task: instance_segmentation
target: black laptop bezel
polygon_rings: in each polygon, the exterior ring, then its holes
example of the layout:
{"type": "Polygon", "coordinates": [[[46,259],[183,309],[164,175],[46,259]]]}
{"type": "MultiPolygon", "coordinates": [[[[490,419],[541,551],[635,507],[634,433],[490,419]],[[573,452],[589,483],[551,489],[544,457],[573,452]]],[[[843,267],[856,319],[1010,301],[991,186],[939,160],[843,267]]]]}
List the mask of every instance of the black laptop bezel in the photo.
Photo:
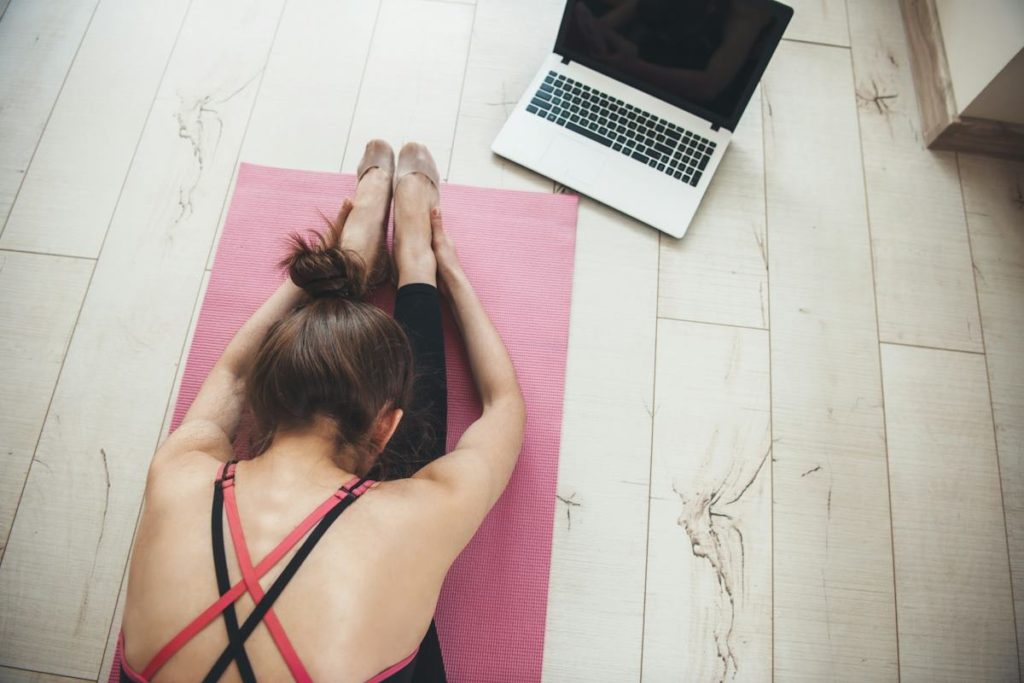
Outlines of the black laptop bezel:
{"type": "Polygon", "coordinates": [[[711,122],[716,130],[719,126],[733,132],[747,107],[754,91],[776,50],[793,15],[793,8],[773,0],[767,0],[775,15],[775,21],[766,39],[770,41],[770,45],[750,76],[748,83],[738,99],[734,117],[727,117],[630,76],[606,64],[579,53],[566,49],[569,16],[572,8],[578,0],[567,0],[556,39],[554,52],[566,60],[577,62],[607,76],[631,86],[711,122]]]}

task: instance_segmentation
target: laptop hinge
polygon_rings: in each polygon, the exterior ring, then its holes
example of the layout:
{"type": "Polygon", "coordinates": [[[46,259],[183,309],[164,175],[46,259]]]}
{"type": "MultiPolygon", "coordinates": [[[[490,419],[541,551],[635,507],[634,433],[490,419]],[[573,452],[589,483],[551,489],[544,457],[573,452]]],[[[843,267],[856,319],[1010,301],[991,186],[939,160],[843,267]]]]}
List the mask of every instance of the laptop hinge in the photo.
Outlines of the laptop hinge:
{"type": "Polygon", "coordinates": [[[711,130],[716,132],[720,130],[721,127],[720,124],[715,123],[711,125],[711,130]]]}
{"type": "Polygon", "coordinates": [[[562,55],[561,63],[564,64],[569,64],[570,60],[570,58],[566,55],[562,55]]]}

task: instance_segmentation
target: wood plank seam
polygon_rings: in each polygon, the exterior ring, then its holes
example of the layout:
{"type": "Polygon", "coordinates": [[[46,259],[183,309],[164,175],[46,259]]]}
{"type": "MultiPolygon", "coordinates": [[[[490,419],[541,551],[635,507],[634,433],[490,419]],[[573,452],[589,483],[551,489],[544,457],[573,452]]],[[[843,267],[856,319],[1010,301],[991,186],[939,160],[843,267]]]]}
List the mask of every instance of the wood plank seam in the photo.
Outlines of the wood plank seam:
{"type": "Polygon", "coordinates": [[[749,325],[745,325],[734,323],[728,323],[697,320],[668,315],[661,314],[656,317],[662,320],[669,320],[704,325],[715,325],[724,327],[762,331],[767,331],[770,327],[761,327],[749,325]]]}
{"type": "MultiPolygon", "coordinates": [[[[370,66],[370,53],[372,53],[374,48],[374,42],[377,38],[377,27],[380,26],[381,8],[385,5],[382,0],[377,3],[377,13],[374,17],[374,27],[370,34],[370,48],[368,51],[367,57],[362,63],[362,72],[359,76],[359,86],[355,93],[355,100],[352,104],[352,121],[355,121],[355,112],[359,112],[359,97],[362,93],[362,84],[367,83],[367,70],[370,66]]],[[[345,147],[341,154],[342,162],[338,164],[338,170],[341,171],[341,166],[348,154],[348,144],[351,139],[352,129],[351,123],[349,123],[348,130],[348,135],[345,136],[345,147]]]]}
{"type": "MultiPolygon", "coordinates": [[[[996,412],[992,395],[991,378],[983,321],[980,327],[981,340],[985,365],[986,384],[988,392],[990,413],[992,417],[993,443],[996,459],[996,469],[1000,483],[999,489],[1000,505],[1003,517],[1008,568],[1010,579],[1010,590],[1011,606],[1014,622],[1014,634],[1017,647],[1018,669],[1021,663],[1021,643],[1017,636],[1020,632],[1019,623],[1021,616],[1017,614],[1016,601],[1014,590],[1012,558],[1009,537],[1009,528],[1006,512],[1005,498],[1002,484],[1003,478],[995,416],[996,412]]],[[[978,269],[975,264],[973,252],[973,245],[970,238],[966,199],[963,188],[963,180],[960,162],[960,152],[955,153],[961,197],[961,203],[963,207],[965,228],[968,232],[968,246],[972,267],[972,273],[979,316],[982,310],[977,283],[978,269]]]]}
{"type": "Polygon", "coordinates": [[[61,258],[67,258],[97,262],[97,257],[91,257],[78,255],[60,254],[22,249],[6,247],[0,248],[0,253],[6,252],[61,258]]]}
{"type": "Polygon", "coordinates": [[[904,342],[898,342],[886,340],[880,340],[881,343],[897,346],[932,350],[949,351],[979,355],[984,355],[985,351],[978,351],[949,347],[930,345],[916,344],[904,342]]]}
{"type": "Polygon", "coordinates": [[[815,41],[804,39],[785,37],[781,39],[788,42],[829,47],[849,50],[851,46],[819,41],[815,41]]]}
{"type": "Polygon", "coordinates": [[[0,666],[0,679],[7,680],[2,678],[3,672],[7,670],[12,671],[23,672],[27,674],[33,674],[37,676],[43,676],[54,680],[59,679],[62,683],[65,681],[87,681],[90,683],[94,683],[93,679],[89,679],[59,675],[48,672],[11,666],[0,666]]]}
{"type": "Polygon", "coordinates": [[[650,523],[653,476],[654,450],[655,446],[654,435],[654,422],[657,411],[657,368],[659,325],[657,311],[657,304],[660,294],[661,245],[662,233],[658,233],[656,280],[655,294],[654,339],[654,351],[653,355],[655,368],[652,381],[650,415],[651,420],[650,424],[648,488],[647,497],[647,518],[645,530],[645,558],[643,600],[642,607],[639,673],[639,680],[643,681],[644,650],[646,631],[647,586],[650,554],[650,523]]]}
{"type": "Polygon", "coordinates": [[[771,308],[770,259],[768,220],[767,147],[767,139],[763,133],[765,121],[765,109],[769,106],[766,91],[762,87],[762,95],[757,115],[761,117],[762,133],[761,139],[763,171],[762,180],[763,213],[765,220],[764,242],[765,284],[766,295],[764,301],[767,314],[768,394],[768,406],[769,448],[768,452],[769,480],[770,521],[769,526],[771,538],[769,550],[770,560],[770,610],[771,618],[770,655],[770,670],[773,683],[776,669],[775,662],[775,547],[774,489],[775,477],[774,465],[775,461],[774,446],[774,419],[772,373],[772,352],[770,327],[772,318],[771,308]]]}
{"type": "Polygon", "coordinates": [[[476,21],[477,9],[477,5],[474,1],[472,16],[470,20],[470,39],[467,41],[466,54],[459,93],[457,100],[459,105],[456,111],[455,120],[452,133],[452,152],[449,156],[444,175],[442,180],[446,181],[450,175],[452,162],[454,155],[454,142],[456,138],[461,114],[463,97],[468,71],[469,60],[473,44],[472,36],[476,21]]]}
{"type": "MultiPolygon", "coordinates": [[[[52,387],[46,409],[43,414],[43,420],[42,425],[45,425],[51,409],[54,397],[63,372],[68,350],[72,344],[81,314],[88,296],[88,292],[96,269],[95,260],[90,275],[85,287],[81,302],[69,335],[63,350],[59,369],[52,387]]],[[[37,462],[35,458],[44,430],[41,425],[33,449],[33,454],[29,469],[26,471],[19,495],[14,517],[12,518],[10,527],[0,546],[0,566],[3,562],[7,546],[21,507],[21,502],[33,466],[37,462]]]]}
{"type": "MultiPolygon", "coordinates": [[[[362,72],[359,76],[359,86],[355,92],[355,100],[352,104],[352,120],[355,121],[355,112],[359,112],[359,97],[362,93],[362,84],[367,83],[367,69],[370,65],[370,53],[362,63],[362,72]]],[[[383,0],[377,3],[377,12],[374,16],[374,27],[370,32],[370,50],[367,52],[373,52],[374,42],[377,37],[377,27],[380,26],[381,9],[384,5],[383,0]]],[[[345,136],[345,148],[341,152],[341,157],[342,161],[338,163],[338,171],[341,172],[344,160],[348,155],[348,144],[351,140],[352,125],[349,122],[348,130],[349,134],[345,136]]]]}
{"type": "MultiPolygon", "coordinates": [[[[844,8],[844,13],[846,21],[847,37],[847,45],[851,55],[851,70],[853,70],[853,42],[852,35],[853,33],[850,20],[849,4],[849,0],[844,0],[843,4],[844,8]]],[[[854,90],[856,91],[856,75],[854,72],[853,79],[854,90]]]]}
{"type": "MultiPolygon", "coordinates": [[[[890,541],[890,556],[894,598],[893,605],[895,632],[895,653],[897,665],[897,680],[900,676],[900,659],[898,599],[896,598],[897,582],[895,561],[895,537],[893,527],[892,479],[888,440],[888,428],[886,420],[884,375],[883,371],[878,306],[877,282],[875,270],[874,241],[872,231],[867,173],[864,164],[864,154],[863,137],[856,93],[857,80],[852,51],[852,39],[849,57],[851,78],[854,88],[854,106],[860,153],[860,165],[863,185],[864,209],[865,221],[868,233],[867,238],[876,328],[876,350],[878,362],[880,408],[883,445],[885,449],[886,477],[890,541]]],[[[847,29],[850,33],[849,4],[844,3],[847,20],[847,29]]]]}
{"type": "MultiPolygon", "coordinates": [[[[29,159],[12,199],[10,206],[4,218],[3,225],[0,229],[0,237],[2,237],[15,204],[35,155],[57,103],[64,89],[68,76],[72,69],[80,49],[88,32],[101,0],[97,0],[76,47],[75,52],[70,61],[59,88],[47,115],[42,128],[33,148],[33,152],[29,159]]],[[[3,14],[7,13],[5,6],[3,14]]]]}
{"type": "MultiPolygon", "coordinates": [[[[364,61],[356,96],[353,106],[353,115],[346,138],[345,145],[341,157],[342,161],[339,164],[339,173],[342,169],[343,160],[347,157],[348,151],[348,145],[351,139],[351,129],[355,119],[355,114],[358,110],[360,98],[365,80],[366,71],[370,62],[370,55],[376,37],[380,14],[384,3],[382,0],[378,4],[370,37],[367,57],[364,61]]],[[[211,246],[211,250],[215,247],[211,246]]]]}

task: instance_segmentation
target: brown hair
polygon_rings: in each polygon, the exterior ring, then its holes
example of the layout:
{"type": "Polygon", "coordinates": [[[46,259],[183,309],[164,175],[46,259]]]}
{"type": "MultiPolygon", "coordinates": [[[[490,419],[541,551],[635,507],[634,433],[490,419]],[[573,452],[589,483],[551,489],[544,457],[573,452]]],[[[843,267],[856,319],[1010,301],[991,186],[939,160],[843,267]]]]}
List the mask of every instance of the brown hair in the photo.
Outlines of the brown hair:
{"type": "Polygon", "coordinates": [[[373,427],[384,410],[399,409],[408,412],[412,397],[414,372],[411,345],[402,327],[381,309],[363,300],[367,292],[367,266],[358,253],[338,247],[341,228],[332,224],[326,233],[314,233],[310,242],[297,235],[290,235],[291,252],[281,263],[295,283],[312,297],[271,326],[257,352],[245,385],[247,402],[254,419],[252,453],[259,455],[269,447],[277,430],[309,426],[317,415],[327,417],[336,424],[338,448],[351,447],[357,460],[353,463],[338,463],[363,474],[374,465],[373,457],[384,446],[373,441],[373,427]]]}

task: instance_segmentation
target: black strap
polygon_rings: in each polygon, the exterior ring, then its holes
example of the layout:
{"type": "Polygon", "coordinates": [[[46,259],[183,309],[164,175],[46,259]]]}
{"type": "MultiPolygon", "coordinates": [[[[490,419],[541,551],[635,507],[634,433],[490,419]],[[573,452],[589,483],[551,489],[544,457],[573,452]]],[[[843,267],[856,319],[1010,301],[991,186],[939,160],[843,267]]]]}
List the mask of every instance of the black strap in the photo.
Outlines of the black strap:
{"type": "MultiPolygon", "coordinates": [[[[350,493],[326,513],[319,523],[312,531],[286,566],[280,575],[266,592],[242,625],[239,634],[244,653],[244,643],[255,630],[262,619],[269,610],[323,535],[331,525],[359,496],[351,493],[360,487],[367,479],[360,479],[353,487],[344,489],[350,493]]],[[[236,656],[232,648],[233,641],[222,653],[204,679],[204,683],[216,683],[236,656]]]]}
{"type": "MultiPolygon", "coordinates": [[[[211,530],[215,570],[219,590],[221,597],[231,589],[227,566],[223,524],[223,499],[222,478],[217,478],[214,491],[211,530]]],[[[241,679],[245,683],[256,683],[256,679],[244,646],[244,638],[241,637],[234,603],[230,603],[222,613],[227,632],[229,644],[227,650],[230,654],[230,658],[236,662],[241,679]]],[[[225,466],[226,472],[231,463],[225,466]]]]}

